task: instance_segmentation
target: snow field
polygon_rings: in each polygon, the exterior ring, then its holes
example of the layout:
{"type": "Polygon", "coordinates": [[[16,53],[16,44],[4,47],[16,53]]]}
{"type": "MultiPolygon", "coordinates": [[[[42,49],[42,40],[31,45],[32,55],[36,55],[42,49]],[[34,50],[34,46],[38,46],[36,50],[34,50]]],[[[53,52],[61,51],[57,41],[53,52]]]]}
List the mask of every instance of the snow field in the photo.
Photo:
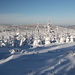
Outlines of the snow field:
{"type": "MultiPolygon", "coordinates": [[[[64,44],[52,44],[45,46],[41,47],[37,47],[30,49],[25,49],[25,50],[23,49],[24,52],[20,52],[23,50],[19,51],[21,50],[18,48],[18,52],[14,52],[12,55],[10,51],[10,56],[4,59],[1,59],[0,62],[0,75],[73,75],[75,74],[74,69],[75,71],[75,60],[74,62],[75,56],[75,43],[66,43],[64,44]],[[38,50],[38,54],[37,52],[38,50]]],[[[11,49],[9,50],[7,51],[9,51],[13,50],[11,49]]],[[[14,49],[13,49],[14,51],[16,50],[14,49]]]]}

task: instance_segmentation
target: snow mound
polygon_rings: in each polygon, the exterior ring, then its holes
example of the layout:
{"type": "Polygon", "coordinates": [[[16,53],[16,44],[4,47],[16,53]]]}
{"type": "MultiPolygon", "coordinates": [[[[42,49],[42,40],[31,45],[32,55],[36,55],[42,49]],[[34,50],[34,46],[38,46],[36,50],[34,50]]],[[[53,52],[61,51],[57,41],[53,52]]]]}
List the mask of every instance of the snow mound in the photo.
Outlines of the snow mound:
{"type": "Polygon", "coordinates": [[[29,52],[24,49],[24,50],[17,49],[19,48],[15,48],[9,51],[11,54],[15,54],[20,53],[18,54],[23,53],[25,54],[29,52]]]}

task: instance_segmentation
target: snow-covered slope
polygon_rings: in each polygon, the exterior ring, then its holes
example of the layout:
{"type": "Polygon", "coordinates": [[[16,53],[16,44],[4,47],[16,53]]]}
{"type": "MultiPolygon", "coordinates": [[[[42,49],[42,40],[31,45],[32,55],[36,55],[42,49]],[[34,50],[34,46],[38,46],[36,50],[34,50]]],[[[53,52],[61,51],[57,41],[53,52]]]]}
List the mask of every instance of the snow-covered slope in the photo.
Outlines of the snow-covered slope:
{"type": "Polygon", "coordinates": [[[74,73],[75,67],[75,60],[74,62],[75,56],[75,30],[73,29],[66,28],[58,26],[53,26],[48,23],[49,24],[42,26],[44,25],[39,25],[23,26],[17,26],[9,25],[3,26],[5,25],[0,25],[0,75],[75,75],[75,71],[74,73]]]}
{"type": "Polygon", "coordinates": [[[21,49],[17,48],[21,51],[16,52],[15,51],[12,55],[9,48],[8,50],[7,48],[7,52],[6,50],[2,48],[0,51],[0,55],[3,54],[2,57],[1,56],[0,58],[0,75],[75,75],[75,43],[66,43],[64,44],[50,44],[46,46],[42,47],[38,47],[30,49],[23,49],[21,50],[21,49]],[[23,50],[24,52],[22,52],[22,51],[23,50]]]}

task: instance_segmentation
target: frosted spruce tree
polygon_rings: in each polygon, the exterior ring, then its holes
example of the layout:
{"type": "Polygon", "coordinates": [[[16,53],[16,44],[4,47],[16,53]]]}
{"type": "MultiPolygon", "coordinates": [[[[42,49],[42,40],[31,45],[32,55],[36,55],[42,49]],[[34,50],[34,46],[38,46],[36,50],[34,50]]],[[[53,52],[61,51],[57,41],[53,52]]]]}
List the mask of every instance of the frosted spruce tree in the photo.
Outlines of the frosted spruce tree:
{"type": "Polygon", "coordinates": [[[34,39],[33,46],[38,46],[42,44],[41,37],[39,32],[40,30],[39,31],[39,26],[37,22],[37,25],[35,29],[34,35],[34,39]]]}

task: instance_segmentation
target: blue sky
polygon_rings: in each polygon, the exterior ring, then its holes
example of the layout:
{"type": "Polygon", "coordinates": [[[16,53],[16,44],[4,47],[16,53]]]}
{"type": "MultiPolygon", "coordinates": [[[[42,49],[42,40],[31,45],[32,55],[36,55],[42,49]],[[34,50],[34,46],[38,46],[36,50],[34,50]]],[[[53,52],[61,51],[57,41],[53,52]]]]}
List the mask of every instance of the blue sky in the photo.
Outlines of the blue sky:
{"type": "Polygon", "coordinates": [[[0,0],[0,24],[34,24],[38,22],[38,23],[45,24],[47,23],[48,19],[50,19],[51,24],[58,25],[75,25],[75,20],[74,22],[75,18],[75,0],[0,0]]]}

